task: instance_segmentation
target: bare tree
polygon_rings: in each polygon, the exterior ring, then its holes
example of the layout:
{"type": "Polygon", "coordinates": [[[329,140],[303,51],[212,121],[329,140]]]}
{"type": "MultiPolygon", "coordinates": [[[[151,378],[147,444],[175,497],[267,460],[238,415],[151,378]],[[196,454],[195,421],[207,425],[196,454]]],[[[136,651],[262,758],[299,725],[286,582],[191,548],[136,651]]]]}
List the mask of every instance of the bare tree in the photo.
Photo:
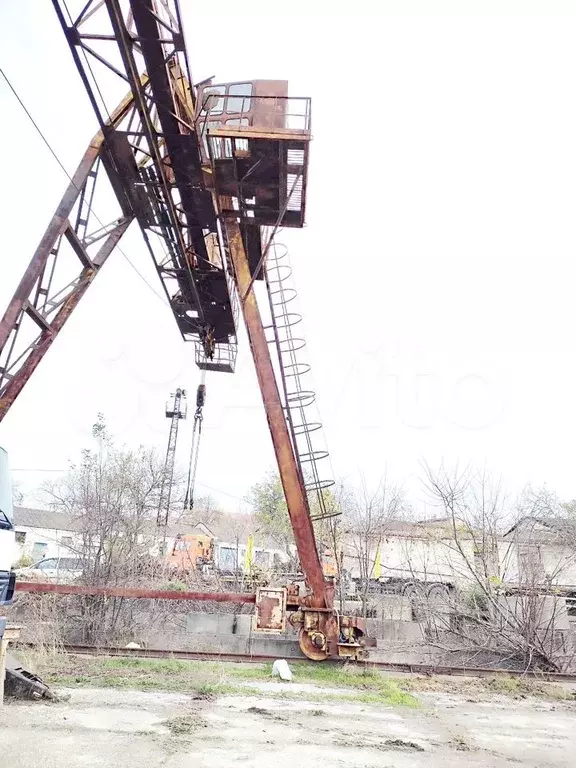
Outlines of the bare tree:
{"type": "MultiPolygon", "coordinates": [[[[436,613],[436,626],[444,630],[450,642],[446,650],[460,650],[464,647],[482,652],[500,653],[529,667],[557,669],[561,666],[557,633],[559,618],[563,608],[550,592],[550,584],[557,580],[562,564],[556,560],[548,573],[541,567],[525,568],[523,577],[518,579],[518,564],[524,550],[533,551],[536,545],[535,527],[527,535],[524,528],[523,541],[503,536],[513,519],[507,508],[507,500],[498,484],[492,483],[486,472],[449,472],[442,466],[437,473],[425,466],[425,486],[432,501],[443,510],[446,532],[437,541],[450,552],[452,566],[458,586],[447,611],[436,613]]],[[[525,506],[520,508],[520,519],[525,520],[525,506]]],[[[433,602],[428,608],[438,610],[433,602]]]]}
{"type": "Polygon", "coordinates": [[[253,510],[255,524],[260,532],[274,540],[279,548],[283,550],[289,559],[293,559],[294,543],[294,538],[281,481],[277,471],[269,471],[261,482],[254,485],[250,490],[247,500],[253,510]]]}
{"type": "Polygon", "coordinates": [[[325,576],[334,577],[335,597],[339,605],[340,612],[344,612],[347,589],[347,583],[344,571],[344,538],[342,522],[343,510],[350,507],[350,491],[343,482],[336,486],[334,491],[330,488],[309,493],[310,510],[313,521],[317,545],[324,569],[325,576]]]}
{"type": "MultiPolygon", "coordinates": [[[[53,508],[68,514],[73,521],[78,532],[75,548],[83,565],[82,582],[89,586],[112,585],[124,586],[148,583],[156,570],[162,570],[164,559],[150,557],[150,552],[157,541],[156,518],[163,471],[163,460],[153,450],[142,447],[134,451],[115,446],[107,431],[104,419],[100,416],[92,431],[98,447],[82,451],[81,461],[72,467],[60,480],[44,486],[44,492],[53,508]]],[[[105,599],[99,595],[82,601],[83,624],[87,641],[93,642],[117,629],[123,607],[123,598],[105,599]]]]}
{"type": "Polygon", "coordinates": [[[178,522],[187,525],[191,526],[202,523],[209,528],[222,522],[224,515],[221,507],[211,495],[201,496],[194,500],[193,509],[184,511],[178,518],[178,522]]]}
{"type": "Polygon", "coordinates": [[[405,518],[408,507],[403,490],[383,478],[375,490],[369,490],[364,483],[359,490],[350,490],[343,495],[343,528],[353,560],[359,572],[359,596],[361,603],[363,616],[367,616],[369,588],[375,578],[382,546],[387,534],[391,528],[392,524],[405,518]]]}

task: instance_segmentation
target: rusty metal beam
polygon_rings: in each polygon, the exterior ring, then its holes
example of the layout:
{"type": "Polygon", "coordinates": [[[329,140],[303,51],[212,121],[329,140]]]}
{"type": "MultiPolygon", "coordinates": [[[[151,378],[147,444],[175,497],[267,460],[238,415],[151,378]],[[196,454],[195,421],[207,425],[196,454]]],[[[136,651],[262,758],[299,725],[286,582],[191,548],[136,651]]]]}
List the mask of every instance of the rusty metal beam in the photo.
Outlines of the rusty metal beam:
{"type": "MultiPolygon", "coordinates": [[[[51,251],[59,238],[68,227],[68,219],[92,168],[96,162],[104,142],[104,133],[100,130],[91,141],[70,182],[16,290],[0,323],[0,351],[1,353],[19,317],[22,310],[45,266],[51,251]]],[[[111,115],[110,124],[115,125],[125,117],[133,102],[133,97],[130,92],[111,115]]]]}
{"type": "Polygon", "coordinates": [[[235,218],[224,221],[238,293],[245,298],[241,304],[259,384],[265,408],[272,440],[302,569],[312,594],[310,606],[318,608],[330,608],[331,603],[317,549],[306,493],[301,480],[288,429],[277,384],[271,357],[254,291],[250,291],[251,283],[250,267],[244,247],[240,227],[235,218]]]}
{"type": "Polygon", "coordinates": [[[94,265],[89,256],[87,250],[75,231],[71,226],[68,226],[64,233],[68,241],[84,267],[90,269],[94,267],[94,265]]]}
{"type": "Polygon", "coordinates": [[[50,330],[50,324],[44,316],[37,310],[35,306],[28,301],[24,302],[24,311],[30,316],[41,330],[50,330]]]}
{"type": "Polygon", "coordinates": [[[46,353],[100,270],[130,224],[132,219],[126,218],[121,220],[115,229],[109,234],[94,258],[93,266],[83,270],[75,286],[69,294],[56,315],[50,323],[48,328],[43,331],[34,345],[26,360],[10,380],[2,392],[0,399],[0,421],[1,421],[46,353]]]}
{"type": "MultiPolygon", "coordinates": [[[[117,243],[132,219],[131,215],[118,219],[115,226],[109,230],[103,245],[92,260],[87,251],[88,244],[82,238],[87,234],[88,218],[92,212],[90,208],[81,215],[79,210],[75,228],[69,219],[78,203],[79,209],[86,205],[85,194],[87,187],[95,184],[101,167],[100,160],[105,153],[105,132],[101,129],[92,139],[69,184],[0,322],[0,422],[5,415],[85,292],[95,275],[117,243]],[[57,292],[51,288],[61,244],[65,238],[80,259],[77,275],[74,279],[66,278],[67,285],[57,292]],[[39,329],[38,335],[23,349],[19,346],[21,325],[25,316],[30,317],[39,329]]],[[[111,113],[107,127],[118,127],[134,108],[133,96],[130,92],[111,113]]],[[[142,75],[142,82],[147,82],[147,75],[142,75]]]]}
{"type": "Polygon", "coordinates": [[[106,0],[94,3],[74,21],[70,20],[65,0],[52,0],[75,63],[99,123],[106,128],[108,80],[101,80],[103,65],[130,84],[134,99],[134,119],[127,122],[122,132],[108,134],[103,159],[124,212],[127,204],[133,208],[183,339],[201,345],[209,330],[230,359],[234,361],[236,349],[236,309],[228,290],[230,280],[224,267],[210,262],[205,234],[217,235],[217,216],[210,193],[202,184],[203,174],[199,140],[195,129],[194,88],[191,83],[178,0],[106,0]],[[96,39],[117,43],[93,50],[91,41],[96,39]],[[90,63],[93,57],[100,63],[95,70],[90,63]],[[175,270],[170,274],[164,270],[166,265],[175,270]]]}
{"type": "Polygon", "coordinates": [[[255,603],[256,598],[255,594],[241,593],[223,593],[183,592],[171,590],[158,590],[123,587],[101,587],[35,582],[22,582],[16,581],[16,591],[34,593],[49,593],[94,596],[98,595],[102,596],[141,599],[161,599],[170,600],[227,602],[251,604],[255,603]]]}

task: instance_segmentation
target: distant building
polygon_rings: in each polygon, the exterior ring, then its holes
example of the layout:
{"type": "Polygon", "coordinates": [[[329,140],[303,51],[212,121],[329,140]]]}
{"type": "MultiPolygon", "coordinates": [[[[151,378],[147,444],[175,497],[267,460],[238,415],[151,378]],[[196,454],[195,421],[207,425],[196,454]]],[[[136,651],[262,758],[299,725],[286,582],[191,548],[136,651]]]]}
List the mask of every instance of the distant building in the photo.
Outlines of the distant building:
{"type": "Polygon", "coordinates": [[[275,542],[269,537],[264,537],[256,531],[252,517],[247,515],[227,515],[216,521],[207,525],[200,521],[193,528],[192,533],[201,533],[211,536],[214,541],[214,565],[220,571],[233,573],[244,569],[249,537],[253,536],[252,559],[253,565],[266,569],[279,566],[287,562],[290,558],[286,552],[278,548],[275,542]]]}
{"type": "Polygon", "coordinates": [[[455,535],[451,521],[445,519],[420,522],[404,522],[390,521],[367,553],[366,542],[352,531],[347,531],[344,536],[344,567],[349,577],[357,582],[368,569],[370,580],[409,586],[410,582],[437,583],[453,587],[466,588],[475,584],[477,577],[490,576],[493,582],[513,591],[531,586],[541,591],[558,590],[576,601],[576,523],[568,519],[543,519],[525,516],[506,532],[491,538],[460,524],[455,535]],[[481,551],[488,546],[491,551],[481,551]]]}
{"type": "MultiPolygon", "coordinates": [[[[14,516],[16,543],[19,557],[26,556],[35,562],[48,557],[64,557],[82,554],[83,542],[81,521],[71,515],[60,512],[54,512],[49,510],[15,507],[14,516]]],[[[156,526],[151,522],[143,526],[142,532],[138,537],[138,544],[149,543],[149,553],[153,556],[158,556],[164,544],[163,537],[159,537],[156,526]]],[[[178,534],[194,532],[190,526],[175,525],[168,528],[166,539],[166,552],[172,548],[178,534]]]]}
{"type": "MultiPolygon", "coordinates": [[[[263,568],[269,568],[285,562],[288,558],[287,554],[276,547],[271,540],[263,538],[255,531],[251,517],[237,516],[227,516],[215,524],[207,525],[202,522],[191,525],[178,523],[168,527],[164,551],[169,552],[173,549],[177,536],[184,534],[202,534],[210,536],[214,541],[214,559],[216,568],[225,572],[243,570],[249,537],[253,534],[253,564],[263,568]]],[[[27,556],[35,563],[43,558],[77,556],[82,553],[83,541],[81,520],[65,513],[39,509],[15,507],[14,512],[18,557],[27,556]]],[[[146,544],[149,554],[158,558],[164,546],[164,537],[160,536],[154,523],[150,521],[142,526],[142,532],[138,537],[138,544],[146,544]]]]}
{"type": "Polygon", "coordinates": [[[536,584],[541,584],[557,590],[576,592],[576,526],[573,520],[566,518],[542,518],[528,515],[520,520],[504,534],[499,546],[500,554],[501,571],[505,582],[524,587],[536,584]]]}
{"type": "Polygon", "coordinates": [[[45,557],[59,557],[74,554],[80,544],[79,525],[67,514],[43,510],[15,506],[14,511],[15,535],[20,558],[25,555],[35,562],[45,557]]]}

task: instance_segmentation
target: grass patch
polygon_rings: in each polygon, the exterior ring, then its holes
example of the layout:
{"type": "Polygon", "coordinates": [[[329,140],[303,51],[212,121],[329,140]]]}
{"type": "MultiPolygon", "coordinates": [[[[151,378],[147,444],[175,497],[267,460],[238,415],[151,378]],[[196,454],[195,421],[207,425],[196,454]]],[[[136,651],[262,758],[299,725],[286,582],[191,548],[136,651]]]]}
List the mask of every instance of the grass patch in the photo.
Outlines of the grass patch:
{"type": "Polygon", "coordinates": [[[485,678],[483,681],[487,690],[516,698],[523,698],[529,696],[540,698],[563,700],[573,698],[569,691],[559,685],[542,681],[531,678],[499,676],[492,678],[485,678]]]}
{"type": "Polygon", "coordinates": [[[245,665],[226,663],[189,661],[177,659],[150,659],[74,656],[59,652],[48,661],[44,656],[39,667],[30,658],[30,667],[38,671],[50,684],[69,687],[104,687],[128,689],[173,691],[193,693],[200,699],[209,699],[223,695],[259,696],[319,702],[338,700],[385,706],[419,707],[419,701],[397,681],[384,676],[373,670],[305,663],[293,664],[296,682],[316,684],[319,690],[308,693],[288,690],[271,690],[261,691],[242,683],[271,682],[271,664],[245,665]],[[329,687],[339,688],[339,693],[321,690],[329,687]]]}
{"type": "Polygon", "coordinates": [[[457,694],[465,694],[467,698],[484,698],[488,695],[495,694],[517,699],[530,697],[554,701],[565,701],[574,700],[574,694],[568,689],[558,684],[525,677],[510,675],[499,675],[492,677],[470,678],[457,678],[412,676],[403,680],[403,688],[415,692],[432,692],[439,691],[457,694]]]}
{"type": "Polygon", "coordinates": [[[243,664],[191,661],[179,659],[152,659],[74,656],[59,652],[50,655],[40,654],[36,660],[33,654],[27,654],[28,666],[54,685],[70,687],[104,687],[147,690],[157,690],[192,693],[201,699],[209,699],[222,695],[260,696],[321,702],[339,700],[383,706],[418,708],[420,704],[414,693],[429,691],[442,691],[482,697],[491,694],[498,694],[516,698],[531,696],[551,700],[571,700],[575,697],[570,691],[559,685],[538,680],[513,676],[496,676],[492,678],[443,678],[411,676],[400,680],[383,675],[377,668],[305,662],[292,664],[295,683],[313,683],[319,690],[305,693],[289,690],[273,690],[259,691],[242,683],[271,682],[272,664],[243,664]],[[338,693],[332,692],[323,688],[338,688],[338,693]]]}

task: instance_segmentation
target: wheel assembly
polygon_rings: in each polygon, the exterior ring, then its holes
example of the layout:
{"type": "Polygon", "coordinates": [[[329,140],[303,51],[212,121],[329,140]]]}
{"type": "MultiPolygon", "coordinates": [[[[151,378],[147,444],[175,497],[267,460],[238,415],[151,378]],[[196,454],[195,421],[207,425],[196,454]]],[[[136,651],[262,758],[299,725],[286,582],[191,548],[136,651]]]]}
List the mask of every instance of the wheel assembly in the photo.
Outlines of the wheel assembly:
{"type": "Polygon", "coordinates": [[[329,656],[326,637],[322,632],[315,630],[309,632],[302,626],[299,631],[299,646],[304,655],[314,661],[323,661],[329,656]]]}

